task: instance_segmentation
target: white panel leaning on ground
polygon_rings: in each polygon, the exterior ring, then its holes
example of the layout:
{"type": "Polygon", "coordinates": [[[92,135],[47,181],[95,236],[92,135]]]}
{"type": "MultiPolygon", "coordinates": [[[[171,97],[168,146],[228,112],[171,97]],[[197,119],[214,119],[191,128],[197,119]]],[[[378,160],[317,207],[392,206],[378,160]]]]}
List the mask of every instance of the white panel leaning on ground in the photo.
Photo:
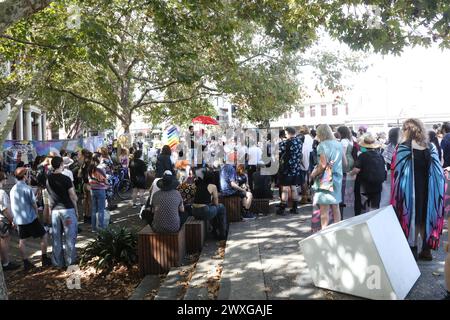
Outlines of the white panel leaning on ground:
{"type": "Polygon", "coordinates": [[[377,210],[336,223],[321,231],[299,242],[315,286],[322,288],[370,299],[396,300],[405,298],[419,277],[420,272],[392,206],[388,206],[377,210]]]}

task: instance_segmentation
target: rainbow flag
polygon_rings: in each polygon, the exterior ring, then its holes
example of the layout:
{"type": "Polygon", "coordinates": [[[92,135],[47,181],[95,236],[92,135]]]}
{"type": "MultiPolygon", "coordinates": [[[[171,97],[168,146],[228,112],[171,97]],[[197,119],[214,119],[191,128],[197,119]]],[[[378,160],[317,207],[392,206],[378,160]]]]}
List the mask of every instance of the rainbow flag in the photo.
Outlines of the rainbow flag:
{"type": "Polygon", "coordinates": [[[169,126],[164,132],[164,144],[169,145],[172,150],[175,150],[177,146],[180,142],[180,139],[179,132],[176,126],[169,126]]]}

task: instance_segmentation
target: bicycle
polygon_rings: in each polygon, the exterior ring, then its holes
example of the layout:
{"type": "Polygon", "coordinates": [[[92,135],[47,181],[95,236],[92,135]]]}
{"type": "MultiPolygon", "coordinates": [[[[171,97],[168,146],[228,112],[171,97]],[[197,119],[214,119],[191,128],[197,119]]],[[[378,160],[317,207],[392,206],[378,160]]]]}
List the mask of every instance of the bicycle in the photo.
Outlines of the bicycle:
{"type": "Polygon", "coordinates": [[[126,168],[120,167],[113,171],[113,174],[108,177],[109,187],[107,191],[107,200],[113,200],[117,196],[122,200],[127,200],[131,198],[131,194],[132,190],[131,182],[128,177],[128,172],[126,168]]]}

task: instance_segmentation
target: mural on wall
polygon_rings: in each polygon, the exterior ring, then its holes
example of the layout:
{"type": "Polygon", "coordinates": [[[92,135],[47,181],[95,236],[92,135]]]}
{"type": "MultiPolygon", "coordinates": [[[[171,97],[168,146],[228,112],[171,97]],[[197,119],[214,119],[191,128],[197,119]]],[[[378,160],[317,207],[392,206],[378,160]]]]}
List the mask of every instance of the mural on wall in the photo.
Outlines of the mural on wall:
{"type": "Polygon", "coordinates": [[[31,165],[34,160],[37,156],[47,155],[51,152],[58,152],[63,149],[69,152],[76,152],[84,148],[92,152],[96,151],[97,149],[105,144],[103,136],[96,136],[75,140],[62,140],[40,141],[16,141],[8,140],[3,143],[3,164],[5,172],[10,172],[14,171],[18,163],[22,161],[26,165],[31,165]]]}

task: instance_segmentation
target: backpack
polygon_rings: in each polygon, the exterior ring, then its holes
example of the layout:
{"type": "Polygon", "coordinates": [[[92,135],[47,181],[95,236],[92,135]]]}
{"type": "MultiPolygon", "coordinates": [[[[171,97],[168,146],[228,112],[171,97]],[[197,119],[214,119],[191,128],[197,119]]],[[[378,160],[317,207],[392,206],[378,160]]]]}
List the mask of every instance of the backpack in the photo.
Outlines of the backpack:
{"type": "Polygon", "coordinates": [[[381,184],[385,181],[387,177],[387,173],[385,169],[385,162],[383,156],[379,152],[373,151],[368,151],[367,155],[370,153],[371,156],[366,156],[366,161],[364,166],[364,170],[361,171],[360,174],[361,179],[366,183],[371,184],[377,184],[377,185],[381,184]]]}

